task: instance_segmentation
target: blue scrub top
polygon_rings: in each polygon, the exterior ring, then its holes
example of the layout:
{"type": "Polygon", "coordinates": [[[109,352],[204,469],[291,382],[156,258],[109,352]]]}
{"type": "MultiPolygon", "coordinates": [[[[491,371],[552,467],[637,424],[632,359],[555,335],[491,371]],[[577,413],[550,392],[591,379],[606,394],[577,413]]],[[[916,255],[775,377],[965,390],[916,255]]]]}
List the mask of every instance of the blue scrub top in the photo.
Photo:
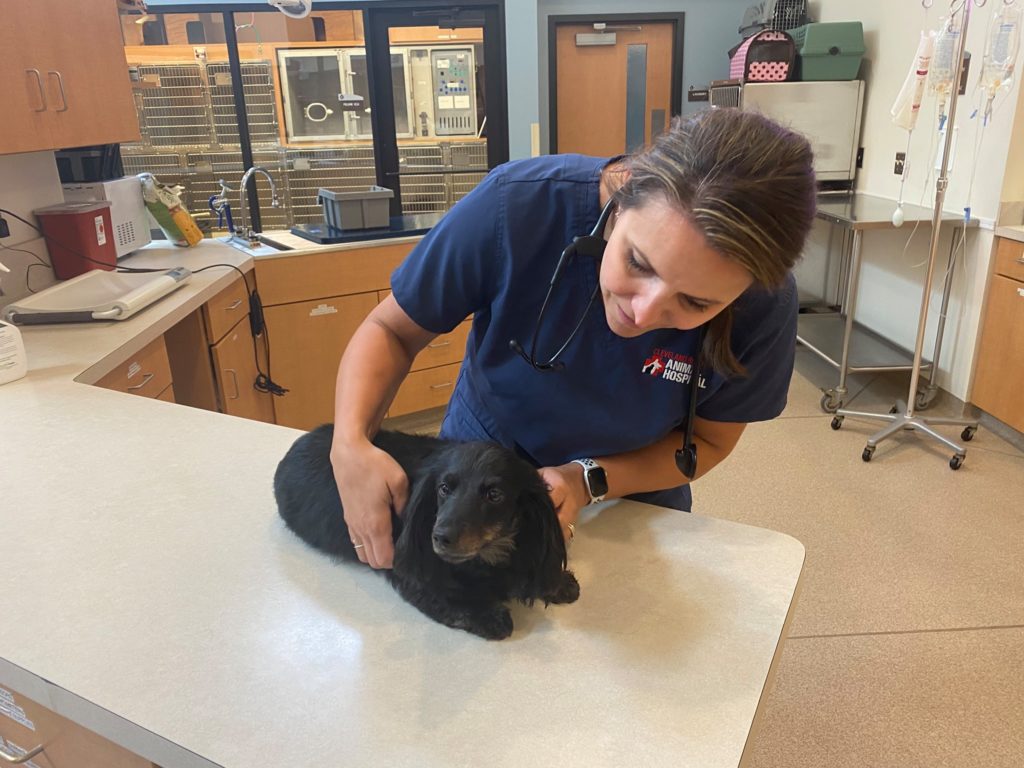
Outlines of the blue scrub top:
{"type": "MultiPolygon", "coordinates": [[[[459,440],[491,440],[512,448],[537,466],[556,466],[581,457],[600,457],[646,447],[685,422],[699,331],[655,330],[632,339],[619,338],[608,327],[600,295],[587,314],[579,333],[560,358],[565,367],[555,371],[536,371],[508,346],[514,338],[529,352],[537,318],[561,251],[575,236],[590,232],[600,215],[599,180],[608,159],[571,155],[553,155],[508,163],[497,168],[440,220],[392,275],[393,296],[413,321],[431,332],[446,333],[472,313],[473,323],[463,363],[441,430],[441,436],[459,440]]],[[[704,373],[696,413],[706,420],[744,423],[773,419],[784,409],[794,360],[797,310],[796,284],[791,276],[780,291],[751,288],[734,303],[733,353],[748,371],[744,378],[704,373]]],[[[537,347],[537,360],[546,361],[574,329],[598,281],[599,262],[578,256],[567,264],[546,312],[537,347]]],[[[689,486],[645,496],[644,500],[688,511],[690,504],[689,486]]]]}

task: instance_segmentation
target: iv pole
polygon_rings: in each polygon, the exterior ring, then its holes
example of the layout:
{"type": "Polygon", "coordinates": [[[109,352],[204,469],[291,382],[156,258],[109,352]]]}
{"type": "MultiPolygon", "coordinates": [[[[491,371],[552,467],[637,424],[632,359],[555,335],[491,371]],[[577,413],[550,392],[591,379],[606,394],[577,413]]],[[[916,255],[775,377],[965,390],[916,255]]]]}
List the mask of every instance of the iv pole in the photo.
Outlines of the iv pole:
{"type": "MultiPolygon", "coordinates": [[[[922,299],[908,396],[906,402],[899,401],[888,415],[839,409],[832,422],[832,429],[840,429],[845,415],[886,421],[890,423],[868,439],[861,458],[866,462],[870,461],[879,443],[903,430],[924,434],[955,451],[949,462],[952,470],[961,468],[966,455],[966,449],[932,429],[932,425],[959,426],[964,427],[960,437],[965,441],[972,440],[979,421],[915,416],[914,410],[920,376],[929,305],[940,240],[940,232],[945,196],[948,185],[948,169],[954,132],[955,116],[963,70],[963,64],[968,28],[972,7],[982,7],[987,0],[963,0],[963,18],[950,97],[948,117],[945,124],[944,147],[936,187],[927,275],[922,299]]],[[[938,364],[938,360],[933,360],[932,379],[938,364]]]]}

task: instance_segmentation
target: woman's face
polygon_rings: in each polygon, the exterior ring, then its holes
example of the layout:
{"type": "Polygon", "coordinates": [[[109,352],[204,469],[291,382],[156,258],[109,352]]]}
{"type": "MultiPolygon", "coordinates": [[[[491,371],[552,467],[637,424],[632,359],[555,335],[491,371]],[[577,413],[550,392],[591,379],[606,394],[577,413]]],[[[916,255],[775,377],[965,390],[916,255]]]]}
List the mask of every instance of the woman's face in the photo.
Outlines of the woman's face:
{"type": "Polygon", "coordinates": [[[684,330],[694,328],[706,322],[722,311],[752,284],[752,275],[742,266],[711,249],[702,235],[679,210],[656,197],[640,207],[627,210],[618,215],[607,244],[600,270],[600,283],[608,325],[618,336],[631,338],[652,330],[670,328],[684,330]]]}

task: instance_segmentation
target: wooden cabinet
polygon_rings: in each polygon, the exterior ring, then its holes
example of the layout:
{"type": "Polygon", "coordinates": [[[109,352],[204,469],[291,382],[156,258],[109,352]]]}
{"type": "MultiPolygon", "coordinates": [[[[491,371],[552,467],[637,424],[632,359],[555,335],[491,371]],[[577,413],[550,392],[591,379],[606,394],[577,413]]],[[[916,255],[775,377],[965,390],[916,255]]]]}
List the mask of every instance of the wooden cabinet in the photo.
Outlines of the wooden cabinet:
{"type": "Polygon", "coordinates": [[[48,768],[155,768],[151,762],[79,725],[61,716],[44,706],[17,692],[0,687],[0,764],[9,764],[40,746],[44,749],[24,764],[48,768]]]}
{"type": "Polygon", "coordinates": [[[1024,378],[1024,243],[1000,237],[997,243],[997,252],[983,320],[974,382],[971,399],[973,403],[1001,421],[1019,431],[1024,431],[1024,403],[1020,385],[1024,378]]]}
{"type": "Polygon", "coordinates": [[[355,331],[377,303],[376,292],[369,292],[269,307],[265,309],[266,323],[274,342],[273,351],[274,375],[279,384],[290,391],[275,403],[276,423],[307,430],[324,423],[333,422],[335,381],[341,356],[355,331]]]}
{"type": "Polygon", "coordinates": [[[165,339],[162,335],[97,381],[96,385],[105,388],[146,397],[173,400],[172,374],[165,339]]]}
{"type": "Polygon", "coordinates": [[[0,154],[5,154],[138,140],[140,135],[124,51],[115,0],[33,0],[29,2],[3,3],[4,20],[0,25],[0,100],[4,113],[4,127],[0,137],[0,154]]]}
{"type": "MultiPolygon", "coordinates": [[[[370,311],[389,294],[390,274],[412,249],[414,243],[385,243],[361,248],[298,255],[257,261],[256,270],[268,329],[273,343],[273,377],[290,392],[274,402],[278,424],[307,430],[334,419],[334,394],[338,363],[350,339],[370,311]]],[[[439,336],[415,358],[410,374],[399,390],[387,415],[396,416],[445,405],[454,387],[469,330],[468,320],[450,333],[439,336]]]]}
{"type": "Polygon", "coordinates": [[[175,382],[174,398],[177,403],[270,423],[274,423],[274,407],[273,396],[254,387],[258,374],[257,360],[265,373],[267,368],[262,335],[254,339],[249,321],[248,285],[240,276],[234,282],[165,333],[171,368],[175,382]]]}

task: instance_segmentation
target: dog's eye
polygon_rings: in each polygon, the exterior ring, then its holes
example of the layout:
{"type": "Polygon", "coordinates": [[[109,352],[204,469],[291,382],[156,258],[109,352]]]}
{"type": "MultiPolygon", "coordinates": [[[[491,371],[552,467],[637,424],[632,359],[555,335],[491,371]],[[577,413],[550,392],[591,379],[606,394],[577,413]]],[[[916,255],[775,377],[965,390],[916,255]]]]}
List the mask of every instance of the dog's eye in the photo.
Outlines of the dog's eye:
{"type": "Polygon", "coordinates": [[[489,502],[494,503],[499,503],[503,501],[504,497],[504,493],[500,489],[496,488],[492,488],[487,491],[486,497],[489,502]]]}
{"type": "Polygon", "coordinates": [[[442,482],[438,487],[438,495],[443,498],[448,496],[450,494],[451,490],[447,483],[442,482]]]}

